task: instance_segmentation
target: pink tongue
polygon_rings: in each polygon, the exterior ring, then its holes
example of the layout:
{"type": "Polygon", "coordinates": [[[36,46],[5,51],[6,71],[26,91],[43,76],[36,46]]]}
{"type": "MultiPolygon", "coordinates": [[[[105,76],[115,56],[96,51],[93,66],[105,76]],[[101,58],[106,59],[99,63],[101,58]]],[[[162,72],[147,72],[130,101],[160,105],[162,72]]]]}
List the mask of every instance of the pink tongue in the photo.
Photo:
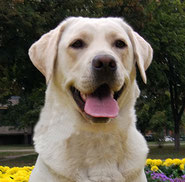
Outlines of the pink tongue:
{"type": "Polygon", "coordinates": [[[95,96],[91,95],[88,96],[86,101],[85,103],[85,107],[84,109],[87,114],[94,117],[104,117],[113,118],[117,116],[119,111],[119,107],[115,99],[112,98],[110,94],[105,97],[100,98],[95,96]]]}

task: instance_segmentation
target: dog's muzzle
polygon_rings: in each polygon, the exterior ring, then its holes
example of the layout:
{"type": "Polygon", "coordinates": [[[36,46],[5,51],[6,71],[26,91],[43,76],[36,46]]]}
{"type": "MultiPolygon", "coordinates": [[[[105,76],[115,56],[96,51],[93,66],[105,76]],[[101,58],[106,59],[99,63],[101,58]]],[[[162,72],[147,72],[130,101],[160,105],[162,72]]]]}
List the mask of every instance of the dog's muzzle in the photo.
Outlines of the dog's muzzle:
{"type": "Polygon", "coordinates": [[[102,55],[98,55],[94,57],[91,64],[92,74],[93,79],[92,83],[95,87],[96,88],[89,93],[84,93],[72,86],[71,87],[71,91],[74,99],[82,112],[83,115],[95,123],[99,123],[106,122],[110,119],[108,118],[114,118],[118,116],[119,112],[119,106],[117,100],[120,96],[122,93],[124,89],[124,83],[118,91],[115,91],[116,86],[117,76],[117,65],[116,61],[114,57],[108,54],[104,54],[102,55]]]}

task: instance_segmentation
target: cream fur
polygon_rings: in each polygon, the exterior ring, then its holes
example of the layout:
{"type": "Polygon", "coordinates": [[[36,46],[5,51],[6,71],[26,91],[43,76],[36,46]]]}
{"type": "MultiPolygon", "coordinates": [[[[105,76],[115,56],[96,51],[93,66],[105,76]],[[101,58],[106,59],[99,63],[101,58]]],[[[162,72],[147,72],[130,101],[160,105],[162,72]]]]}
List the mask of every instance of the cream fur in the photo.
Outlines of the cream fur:
{"type": "Polygon", "coordinates": [[[45,104],[42,110],[39,121],[36,126],[34,138],[35,148],[39,155],[34,169],[31,175],[29,182],[124,182],[146,182],[146,178],[144,172],[144,166],[148,151],[147,145],[144,138],[137,130],[135,125],[136,119],[134,107],[136,99],[139,95],[139,90],[135,78],[135,62],[137,62],[144,82],[146,82],[146,78],[145,71],[151,62],[152,58],[152,49],[149,44],[131,29],[125,22],[118,18],[104,18],[98,19],[80,18],[70,18],[63,22],[55,29],[43,36],[37,42],[33,44],[29,51],[30,58],[34,64],[45,76],[48,84],[46,93],[45,104]],[[110,54],[115,57],[118,67],[117,74],[117,78],[113,87],[113,91],[118,91],[125,82],[126,86],[118,102],[120,109],[118,117],[112,119],[107,123],[95,124],[83,116],[80,110],[72,97],[69,89],[71,85],[75,87],[83,93],[90,93],[96,88],[90,68],[92,59],[96,54],[105,53],[110,54]],[[68,45],[77,38],[85,40],[89,44],[87,48],[80,50],[73,50],[68,45]],[[127,48],[123,51],[111,47],[115,37],[123,39],[127,43],[127,48]],[[38,51],[43,49],[43,53],[38,51]]]}

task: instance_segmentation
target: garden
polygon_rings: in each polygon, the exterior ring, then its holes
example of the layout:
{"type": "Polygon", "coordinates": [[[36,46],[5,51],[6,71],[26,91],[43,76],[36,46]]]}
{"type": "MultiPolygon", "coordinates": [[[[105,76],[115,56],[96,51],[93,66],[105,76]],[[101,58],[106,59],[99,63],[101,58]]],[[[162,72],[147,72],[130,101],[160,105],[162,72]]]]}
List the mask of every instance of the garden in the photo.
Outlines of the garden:
{"type": "Polygon", "coordinates": [[[185,182],[185,158],[181,159],[173,159],[169,158],[165,160],[164,161],[159,159],[147,159],[146,162],[145,172],[148,180],[148,182],[185,182]]]}
{"type": "MultiPolygon", "coordinates": [[[[163,161],[164,160],[156,159],[149,159],[149,157],[146,161],[145,171],[147,178],[148,182],[185,182],[185,158],[181,159],[173,159],[169,158],[163,161]]],[[[29,178],[30,175],[34,167],[34,166],[28,167],[30,166],[18,167],[13,167],[11,168],[7,166],[0,166],[0,182],[28,182],[29,178]]]]}

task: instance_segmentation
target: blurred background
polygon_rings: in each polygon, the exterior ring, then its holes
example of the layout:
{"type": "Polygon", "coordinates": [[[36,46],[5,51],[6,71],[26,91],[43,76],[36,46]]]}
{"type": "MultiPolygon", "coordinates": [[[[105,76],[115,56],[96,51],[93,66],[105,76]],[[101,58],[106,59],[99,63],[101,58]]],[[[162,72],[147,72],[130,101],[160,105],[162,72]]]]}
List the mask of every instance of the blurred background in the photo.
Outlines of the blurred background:
{"type": "MultiPolygon", "coordinates": [[[[168,155],[179,154],[179,157],[185,156],[185,0],[1,0],[0,3],[0,162],[5,165],[9,159],[14,156],[33,154],[32,139],[34,127],[39,117],[40,111],[44,103],[44,96],[46,87],[45,83],[45,79],[42,75],[32,64],[28,56],[28,48],[45,33],[54,28],[64,19],[71,16],[106,17],[123,17],[133,28],[136,31],[150,43],[154,50],[154,56],[153,61],[147,72],[147,86],[143,83],[138,72],[137,78],[139,86],[141,90],[141,95],[137,102],[136,108],[138,120],[137,127],[147,140],[151,149],[150,156],[161,153],[160,157],[165,150],[168,155]],[[160,152],[158,147],[164,147],[160,152]]],[[[31,162],[36,158],[34,153],[34,158],[31,158],[31,162]]]]}

